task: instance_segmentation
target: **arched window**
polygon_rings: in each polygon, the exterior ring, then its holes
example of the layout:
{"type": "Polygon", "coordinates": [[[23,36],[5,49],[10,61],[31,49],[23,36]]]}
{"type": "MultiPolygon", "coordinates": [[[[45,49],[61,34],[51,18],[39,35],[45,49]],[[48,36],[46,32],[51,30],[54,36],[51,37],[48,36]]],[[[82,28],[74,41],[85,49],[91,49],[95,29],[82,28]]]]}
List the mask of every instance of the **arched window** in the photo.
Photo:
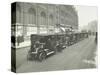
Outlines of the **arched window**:
{"type": "Polygon", "coordinates": [[[51,13],[49,16],[49,25],[53,25],[53,15],[51,13]]]}
{"type": "Polygon", "coordinates": [[[29,24],[36,24],[36,12],[34,8],[30,8],[28,12],[29,12],[29,24]]]}
{"type": "Polygon", "coordinates": [[[16,19],[16,23],[21,23],[21,8],[19,4],[16,4],[16,16],[17,14],[16,19]]]}
{"type": "Polygon", "coordinates": [[[45,12],[41,12],[40,16],[41,14],[40,25],[46,25],[46,13],[45,12]]]}

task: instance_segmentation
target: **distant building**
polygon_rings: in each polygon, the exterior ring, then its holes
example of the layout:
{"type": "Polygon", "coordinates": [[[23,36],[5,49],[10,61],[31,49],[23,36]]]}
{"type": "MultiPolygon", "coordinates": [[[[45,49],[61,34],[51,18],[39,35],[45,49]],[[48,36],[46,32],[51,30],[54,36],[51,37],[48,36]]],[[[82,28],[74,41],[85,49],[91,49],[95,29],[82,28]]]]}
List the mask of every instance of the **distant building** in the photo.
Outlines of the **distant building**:
{"type": "Polygon", "coordinates": [[[97,24],[98,24],[96,20],[89,22],[88,25],[88,30],[92,32],[97,32],[97,24]]]}
{"type": "MultiPolygon", "coordinates": [[[[23,37],[27,39],[28,39],[28,36],[29,38],[31,34],[49,33],[55,33],[57,31],[57,27],[56,24],[58,24],[71,25],[73,29],[78,29],[78,16],[76,11],[74,7],[75,6],[69,5],[62,5],[48,4],[32,3],[28,3],[18,2],[14,4],[16,5],[12,7],[12,29],[13,31],[13,26],[16,26],[16,36],[21,35],[25,36],[23,37]],[[15,16],[16,14],[16,18],[15,16]]],[[[59,33],[59,30],[58,31],[59,33]]]]}

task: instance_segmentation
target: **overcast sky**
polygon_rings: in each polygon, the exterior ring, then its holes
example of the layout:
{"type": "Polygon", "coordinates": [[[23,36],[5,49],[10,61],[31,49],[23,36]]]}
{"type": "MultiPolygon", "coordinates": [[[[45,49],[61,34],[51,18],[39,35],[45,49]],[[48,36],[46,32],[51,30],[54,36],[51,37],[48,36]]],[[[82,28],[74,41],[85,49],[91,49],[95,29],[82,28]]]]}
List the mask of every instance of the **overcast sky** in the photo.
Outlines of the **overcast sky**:
{"type": "Polygon", "coordinates": [[[84,25],[86,25],[90,22],[94,20],[97,20],[97,7],[93,6],[75,6],[75,7],[78,12],[79,21],[79,25],[80,27],[84,27],[84,25]]]}

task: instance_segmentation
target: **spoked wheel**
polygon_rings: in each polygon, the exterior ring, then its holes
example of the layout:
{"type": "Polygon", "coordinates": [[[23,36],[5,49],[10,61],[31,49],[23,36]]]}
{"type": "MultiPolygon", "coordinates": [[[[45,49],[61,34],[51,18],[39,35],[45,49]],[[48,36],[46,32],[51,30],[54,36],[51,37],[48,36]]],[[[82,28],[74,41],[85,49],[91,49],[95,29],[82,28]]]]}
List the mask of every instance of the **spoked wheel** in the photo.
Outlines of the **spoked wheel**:
{"type": "Polygon", "coordinates": [[[45,52],[41,52],[39,55],[38,59],[40,60],[38,61],[41,61],[45,59],[46,57],[46,53],[45,52]]]}

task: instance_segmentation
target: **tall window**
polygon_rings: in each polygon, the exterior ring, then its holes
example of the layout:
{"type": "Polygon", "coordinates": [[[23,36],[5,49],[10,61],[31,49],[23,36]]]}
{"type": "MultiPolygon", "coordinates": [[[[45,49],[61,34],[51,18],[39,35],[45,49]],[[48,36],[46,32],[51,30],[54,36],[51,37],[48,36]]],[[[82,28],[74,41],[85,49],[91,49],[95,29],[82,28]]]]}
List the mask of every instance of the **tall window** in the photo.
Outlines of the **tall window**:
{"type": "Polygon", "coordinates": [[[21,8],[19,4],[16,4],[16,16],[17,14],[16,19],[16,23],[21,23],[21,8]]]}
{"type": "Polygon", "coordinates": [[[46,18],[46,14],[43,10],[40,14],[40,24],[39,29],[39,33],[47,33],[47,27],[46,24],[47,26],[46,18]]]}
{"type": "Polygon", "coordinates": [[[29,11],[29,24],[36,24],[36,12],[34,8],[30,8],[29,11]]]}
{"type": "Polygon", "coordinates": [[[53,25],[53,15],[51,13],[49,16],[49,25],[53,25]]]}
{"type": "Polygon", "coordinates": [[[21,6],[18,4],[16,4],[16,36],[22,36],[24,31],[23,30],[23,25],[20,23],[22,23],[21,20],[22,22],[21,18],[22,18],[21,12],[22,14],[21,10],[21,6]]]}
{"type": "Polygon", "coordinates": [[[40,25],[46,25],[46,13],[45,12],[41,12],[40,16],[41,14],[40,25]]]}
{"type": "Polygon", "coordinates": [[[27,27],[27,36],[29,36],[29,39],[31,34],[36,34],[37,32],[36,19],[36,10],[33,8],[29,8],[28,13],[29,13],[28,17],[29,16],[28,20],[28,24],[29,24],[27,27]]]}

